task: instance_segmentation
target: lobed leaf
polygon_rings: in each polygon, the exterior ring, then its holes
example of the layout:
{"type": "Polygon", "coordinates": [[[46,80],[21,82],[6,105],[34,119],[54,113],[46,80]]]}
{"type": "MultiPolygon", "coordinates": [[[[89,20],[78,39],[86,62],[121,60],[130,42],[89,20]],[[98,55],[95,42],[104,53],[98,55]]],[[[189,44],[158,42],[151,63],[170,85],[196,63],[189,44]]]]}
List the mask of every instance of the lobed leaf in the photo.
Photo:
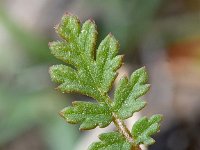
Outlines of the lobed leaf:
{"type": "Polygon", "coordinates": [[[101,128],[108,126],[112,121],[112,113],[113,112],[109,111],[109,107],[104,103],[97,104],[97,103],[86,102],[78,101],[74,101],[72,107],[68,107],[62,110],[60,114],[64,117],[67,122],[70,123],[74,124],[81,123],[80,128],[81,130],[85,130],[92,129],[98,126],[101,128]]]}
{"type": "MultiPolygon", "coordinates": [[[[58,88],[63,92],[77,92],[91,97],[95,99],[100,102],[103,102],[103,98],[108,91],[110,90],[111,86],[117,75],[116,70],[121,66],[122,60],[122,56],[116,56],[118,52],[119,48],[119,44],[117,40],[110,34],[101,42],[96,52],[95,51],[96,41],[97,35],[96,26],[94,22],[90,20],[86,21],[81,27],[79,21],[77,17],[70,14],[66,14],[62,19],[60,24],[56,28],[57,32],[65,41],[61,41],[53,42],[49,44],[51,52],[56,57],[61,60],[68,64],[73,65],[76,76],[76,80],[63,80],[66,75],[62,77],[63,79],[61,80],[56,71],[50,71],[51,76],[53,81],[55,81],[61,84],[58,88]]],[[[63,66],[59,69],[57,65],[57,69],[59,70],[63,70],[63,66]]],[[[70,70],[67,66],[65,70],[70,70]]]]}
{"type": "Polygon", "coordinates": [[[134,71],[129,81],[127,77],[124,77],[120,80],[119,85],[118,85],[114,94],[113,112],[114,110],[120,119],[126,119],[132,116],[134,112],[136,112],[142,109],[146,104],[147,103],[139,98],[140,97],[142,96],[149,90],[150,86],[149,84],[146,84],[147,80],[148,77],[144,67],[134,71]]]}
{"type": "Polygon", "coordinates": [[[132,132],[131,133],[135,141],[135,144],[141,144],[150,145],[154,143],[155,141],[151,136],[159,131],[160,127],[160,123],[162,119],[162,115],[154,115],[149,119],[146,117],[144,117],[140,119],[134,124],[132,128],[132,132]]]}
{"type": "MultiPolygon", "coordinates": [[[[77,101],[73,102],[72,106],[64,108],[60,113],[67,122],[75,124],[80,123],[80,130],[87,130],[92,129],[98,126],[102,128],[107,126],[115,119],[121,120],[118,126],[124,126],[123,121],[124,120],[132,116],[134,112],[141,110],[147,103],[140,98],[149,90],[150,85],[146,84],[148,76],[144,67],[133,72],[130,78],[124,77],[121,79],[114,93],[114,100],[112,103],[108,95],[108,92],[111,88],[114,81],[117,75],[117,69],[121,66],[123,55],[117,55],[119,48],[119,42],[110,34],[102,41],[96,50],[97,31],[94,21],[88,20],[81,26],[79,19],[75,16],[70,14],[65,14],[62,18],[61,23],[56,27],[56,31],[64,41],[50,42],[49,46],[52,54],[57,58],[68,64],[68,66],[64,65],[55,65],[51,67],[49,71],[52,80],[60,85],[56,88],[63,92],[68,93],[73,92],[83,94],[95,99],[100,103],[96,103],[77,101]]],[[[99,136],[100,141],[92,144],[89,148],[89,150],[131,150],[135,146],[136,150],[139,144],[151,145],[154,141],[150,136],[159,131],[161,116],[159,115],[155,115],[148,119],[145,117],[137,121],[132,130],[133,142],[129,143],[121,133],[123,132],[116,132],[104,133],[99,136]]]]}
{"type": "Polygon", "coordinates": [[[89,148],[89,150],[131,150],[131,143],[130,143],[127,141],[126,140],[119,132],[111,132],[107,133],[104,133],[99,135],[99,139],[102,141],[92,143],[89,148]]]}

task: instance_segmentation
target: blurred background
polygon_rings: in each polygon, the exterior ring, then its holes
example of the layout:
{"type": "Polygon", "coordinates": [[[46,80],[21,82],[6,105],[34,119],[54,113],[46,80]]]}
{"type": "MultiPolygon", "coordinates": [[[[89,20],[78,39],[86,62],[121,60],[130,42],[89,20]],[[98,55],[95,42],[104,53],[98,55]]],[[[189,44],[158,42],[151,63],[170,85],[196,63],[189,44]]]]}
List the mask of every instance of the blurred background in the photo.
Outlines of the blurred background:
{"type": "Polygon", "coordinates": [[[121,44],[120,54],[125,54],[125,64],[119,71],[121,75],[130,75],[131,72],[142,66],[146,66],[148,70],[152,86],[150,91],[145,98],[148,103],[147,107],[140,113],[141,116],[145,115],[149,116],[155,113],[159,113],[163,114],[165,119],[162,124],[161,132],[155,136],[157,143],[147,149],[152,150],[200,150],[200,37],[200,0],[107,0],[105,1],[95,0],[8,0],[1,0],[0,3],[0,150],[81,150],[86,149],[84,142],[89,140],[89,136],[94,134],[92,130],[85,136],[86,132],[79,132],[77,125],[66,124],[64,120],[58,116],[58,112],[74,100],[86,100],[89,98],[78,95],[63,94],[54,90],[55,84],[51,83],[48,72],[48,69],[50,65],[61,63],[49,53],[48,42],[59,39],[54,31],[53,27],[59,22],[64,12],[70,12],[76,14],[83,21],[89,18],[94,19],[98,27],[99,37],[99,42],[111,31],[121,44]]]}

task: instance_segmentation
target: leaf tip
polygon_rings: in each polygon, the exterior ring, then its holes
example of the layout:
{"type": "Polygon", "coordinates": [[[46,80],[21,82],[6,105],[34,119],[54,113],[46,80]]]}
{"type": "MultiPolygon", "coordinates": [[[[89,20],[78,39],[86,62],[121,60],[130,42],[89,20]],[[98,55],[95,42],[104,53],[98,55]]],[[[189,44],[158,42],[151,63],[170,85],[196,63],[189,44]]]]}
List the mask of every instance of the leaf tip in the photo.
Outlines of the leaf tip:
{"type": "Polygon", "coordinates": [[[53,42],[48,42],[48,47],[50,47],[52,43],[53,42]]]}
{"type": "Polygon", "coordinates": [[[74,16],[72,13],[68,12],[64,12],[63,16],[74,16]]]}
{"type": "Polygon", "coordinates": [[[108,36],[113,37],[112,33],[110,31],[108,35],[108,36]]]}
{"type": "Polygon", "coordinates": [[[49,49],[50,47],[50,51],[52,51],[52,47],[55,42],[51,41],[53,42],[49,42],[48,45],[49,49]]]}
{"type": "Polygon", "coordinates": [[[56,24],[54,27],[55,31],[57,32],[60,24],[56,24]]]}
{"type": "Polygon", "coordinates": [[[88,22],[96,25],[94,20],[91,18],[87,20],[88,22]]]}
{"type": "Polygon", "coordinates": [[[59,114],[62,118],[66,119],[65,116],[66,108],[62,109],[59,113],[59,114]]]}
{"type": "Polygon", "coordinates": [[[157,115],[153,115],[158,118],[158,122],[164,121],[163,120],[164,118],[162,114],[155,114],[157,115]]]}

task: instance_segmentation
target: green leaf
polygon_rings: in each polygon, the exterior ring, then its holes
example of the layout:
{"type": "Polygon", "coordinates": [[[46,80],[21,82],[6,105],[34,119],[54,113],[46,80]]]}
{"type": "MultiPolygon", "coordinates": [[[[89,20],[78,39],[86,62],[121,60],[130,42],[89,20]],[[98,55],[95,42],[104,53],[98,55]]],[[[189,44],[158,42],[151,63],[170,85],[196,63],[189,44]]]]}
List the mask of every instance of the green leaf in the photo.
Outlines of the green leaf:
{"type": "Polygon", "coordinates": [[[135,141],[135,144],[141,144],[150,145],[154,143],[155,141],[154,139],[149,136],[151,136],[156,133],[160,130],[160,123],[162,119],[162,115],[154,115],[149,119],[146,117],[144,117],[139,120],[134,124],[132,128],[132,132],[131,133],[135,141]]]}
{"type": "Polygon", "coordinates": [[[81,26],[79,19],[75,15],[67,14],[62,17],[61,23],[56,28],[57,32],[63,40],[61,41],[51,42],[49,45],[51,52],[54,56],[67,64],[68,65],[55,65],[51,67],[49,71],[52,80],[60,85],[56,88],[65,93],[72,93],[70,92],[79,93],[91,97],[98,101],[98,103],[76,101],[72,103],[72,106],[67,107],[60,112],[61,116],[69,123],[76,124],[80,123],[80,130],[87,130],[92,129],[98,126],[101,128],[108,126],[113,121],[119,131],[115,132],[105,133],[100,135],[99,138],[101,141],[93,143],[89,148],[89,150],[125,150],[138,149],[140,144],[151,145],[154,141],[150,136],[159,130],[159,122],[162,120],[160,115],[153,116],[149,120],[144,117],[135,124],[132,129],[132,137],[127,137],[128,131],[122,129],[127,129],[123,121],[124,120],[132,116],[134,112],[141,110],[147,103],[140,98],[149,90],[150,85],[146,84],[148,76],[144,67],[135,71],[130,78],[124,77],[120,80],[119,84],[116,89],[114,95],[114,101],[111,100],[108,94],[117,75],[117,69],[121,66],[123,55],[117,55],[119,48],[119,42],[109,33],[96,49],[97,32],[95,22],[89,19],[81,26]]]}
{"type": "Polygon", "coordinates": [[[129,81],[127,77],[123,77],[120,81],[114,94],[113,112],[114,110],[120,119],[126,119],[132,116],[134,112],[136,112],[140,110],[145,107],[146,103],[146,102],[138,98],[142,96],[149,90],[150,86],[149,84],[146,84],[148,77],[144,67],[134,71],[129,81]]]}
{"type": "Polygon", "coordinates": [[[127,141],[126,140],[119,132],[112,132],[108,133],[104,133],[100,135],[99,134],[99,139],[102,141],[92,143],[89,148],[89,150],[131,150],[131,144],[127,141]]]}
{"type": "Polygon", "coordinates": [[[100,102],[104,102],[105,93],[109,91],[117,75],[116,70],[121,66],[122,60],[122,56],[120,55],[116,56],[118,52],[119,48],[119,44],[117,40],[110,34],[101,42],[96,52],[95,51],[96,42],[97,36],[96,26],[94,22],[90,20],[86,21],[81,28],[80,23],[77,17],[70,14],[65,14],[61,22],[56,28],[57,33],[65,40],[63,41],[51,42],[49,45],[52,54],[59,59],[72,66],[57,65],[53,67],[50,71],[51,77],[53,81],[60,83],[58,89],[62,91],[67,93],[72,92],[80,93],[86,95],[95,99],[100,102]],[[69,73],[71,75],[66,75],[69,73]]]}
{"type": "Polygon", "coordinates": [[[65,118],[68,123],[77,124],[77,123],[81,123],[80,129],[83,130],[93,129],[94,128],[98,126],[101,128],[108,126],[112,121],[112,113],[113,112],[109,111],[109,107],[104,103],[96,104],[98,103],[85,102],[79,101],[75,101],[71,104],[73,104],[73,107],[66,107],[66,108],[62,110],[60,114],[65,118]]]}

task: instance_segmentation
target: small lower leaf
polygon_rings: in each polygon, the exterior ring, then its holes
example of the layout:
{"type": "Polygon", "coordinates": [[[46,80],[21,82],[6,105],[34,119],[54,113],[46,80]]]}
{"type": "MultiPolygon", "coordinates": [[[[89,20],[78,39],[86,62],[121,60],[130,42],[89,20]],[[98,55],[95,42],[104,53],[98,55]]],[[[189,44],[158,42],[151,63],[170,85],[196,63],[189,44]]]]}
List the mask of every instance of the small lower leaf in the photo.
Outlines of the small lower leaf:
{"type": "Polygon", "coordinates": [[[126,140],[119,132],[110,132],[108,133],[104,133],[99,135],[99,139],[102,141],[92,143],[88,149],[91,150],[131,150],[131,144],[127,141],[126,140]]]}
{"type": "Polygon", "coordinates": [[[151,136],[159,131],[160,127],[160,123],[162,119],[162,115],[154,115],[149,119],[146,117],[144,117],[139,120],[134,124],[132,128],[132,132],[131,133],[134,138],[135,142],[136,145],[141,144],[150,145],[154,143],[155,141],[154,139],[149,136],[151,136]]]}
{"type": "Polygon", "coordinates": [[[76,101],[72,103],[73,105],[73,107],[66,107],[66,108],[62,110],[60,114],[65,118],[67,122],[74,124],[81,123],[80,128],[80,130],[87,130],[92,129],[98,126],[102,128],[107,126],[111,123],[112,119],[112,114],[109,110],[109,107],[104,103],[96,104],[98,103],[84,102],[80,101],[76,101]]]}
{"type": "Polygon", "coordinates": [[[147,93],[148,89],[149,91],[150,85],[148,84],[146,84],[148,76],[147,77],[147,73],[145,67],[142,68],[141,68],[132,73],[131,77],[129,80],[127,77],[123,77],[120,81],[116,89],[114,94],[113,111],[116,112],[116,113],[120,119],[126,119],[132,116],[133,114],[134,113],[139,111],[146,106],[146,102],[140,99],[140,97],[147,93]]]}

